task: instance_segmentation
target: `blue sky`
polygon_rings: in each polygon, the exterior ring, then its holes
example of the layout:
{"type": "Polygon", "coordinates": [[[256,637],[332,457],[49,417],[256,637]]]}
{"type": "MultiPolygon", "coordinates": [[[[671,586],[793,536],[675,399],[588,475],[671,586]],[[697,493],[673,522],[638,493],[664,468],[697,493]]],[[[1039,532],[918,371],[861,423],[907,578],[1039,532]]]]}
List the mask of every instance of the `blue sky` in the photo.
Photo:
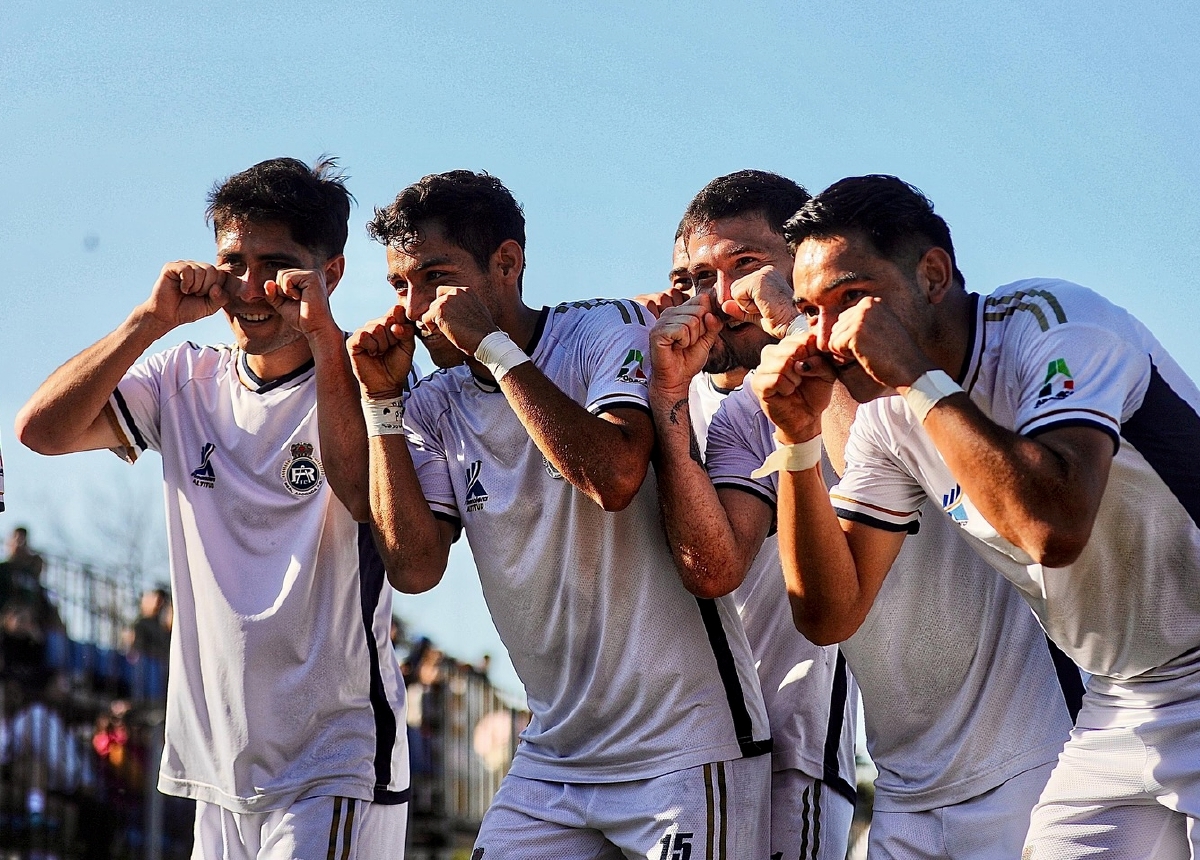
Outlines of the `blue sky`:
{"type": "MultiPolygon", "coordinates": [[[[389,307],[382,250],[362,230],[373,208],[425,173],[462,167],[488,170],[501,178],[524,205],[529,224],[527,295],[533,305],[594,296],[633,295],[664,284],[674,226],[691,195],[715,175],[746,167],[776,170],[816,190],[845,175],[889,171],[922,187],[952,227],[967,286],[983,292],[1020,276],[1058,276],[1090,286],[1137,313],[1195,379],[1200,377],[1193,280],[1200,269],[1200,13],[1194,3],[1030,2],[890,4],[843,3],[371,3],[341,9],[318,3],[67,3],[8,0],[0,7],[0,112],[9,166],[0,188],[0,245],[6,276],[0,289],[0,412],[8,507],[2,526],[27,523],[36,543],[100,555],[113,552],[102,527],[128,504],[159,506],[157,462],[129,469],[102,452],[48,460],[19,449],[11,434],[15,411],[53,368],[115,327],[147,294],[162,263],[179,258],[212,259],[212,235],[203,222],[204,195],[214,181],[267,157],[339,155],[359,204],[352,217],[347,274],[333,302],[340,323],[350,329],[389,307]]],[[[428,595],[397,601],[411,625],[467,660],[499,649],[463,545],[444,583],[428,595]]],[[[227,339],[222,318],[175,331],[162,342],[227,339]]],[[[497,680],[518,688],[507,662],[499,660],[497,680]]]]}

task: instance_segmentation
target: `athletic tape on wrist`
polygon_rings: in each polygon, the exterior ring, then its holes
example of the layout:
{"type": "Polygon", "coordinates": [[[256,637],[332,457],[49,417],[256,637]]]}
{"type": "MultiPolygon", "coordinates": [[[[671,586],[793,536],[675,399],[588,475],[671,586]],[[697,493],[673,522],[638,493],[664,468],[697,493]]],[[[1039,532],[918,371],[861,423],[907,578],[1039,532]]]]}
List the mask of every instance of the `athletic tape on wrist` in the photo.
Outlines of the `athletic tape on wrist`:
{"type": "Polygon", "coordinates": [[[362,404],[368,437],[377,436],[403,434],[404,403],[401,397],[383,400],[364,400],[362,404]]]}
{"type": "Polygon", "coordinates": [[[810,330],[811,326],[808,318],[802,314],[793,319],[788,326],[785,333],[785,337],[789,337],[797,334],[806,333],[810,330]]]}
{"type": "Polygon", "coordinates": [[[941,370],[931,370],[921,375],[902,395],[906,403],[917,417],[919,422],[923,423],[930,410],[943,399],[953,394],[964,391],[948,374],[941,370]]]}
{"type": "Polygon", "coordinates": [[[497,383],[514,368],[531,360],[503,331],[495,331],[484,337],[473,356],[486,366],[497,383]]]}
{"type": "Polygon", "coordinates": [[[809,470],[820,463],[822,451],[822,437],[818,435],[812,439],[799,443],[787,445],[777,445],[776,449],[764,461],[762,466],[751,472],[750,477],[755,479],[765,477],[775,472],[786,471],[799,472],[809,470]]]}

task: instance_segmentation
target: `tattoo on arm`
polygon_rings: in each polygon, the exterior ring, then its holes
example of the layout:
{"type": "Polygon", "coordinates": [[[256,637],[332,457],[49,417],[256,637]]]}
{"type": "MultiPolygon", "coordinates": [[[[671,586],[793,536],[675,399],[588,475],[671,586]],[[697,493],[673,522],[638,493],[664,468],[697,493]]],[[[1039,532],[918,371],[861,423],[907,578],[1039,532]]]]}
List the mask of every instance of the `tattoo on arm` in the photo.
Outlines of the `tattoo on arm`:
{"type": "Polygon", "coordinates": [[[704,466],[704,460],[700,450],[697,438],[693,428],[689,427],[689,452],[692,460],[702,467],[704,466]]]}
{"type": "Polygon", "coordinates": [[[672,405],[668,417],[671,424],[678,425],[680,421],[678,416],[681,409],[686,409],[688,402],[688,398],[684,397],[672,405]]]}

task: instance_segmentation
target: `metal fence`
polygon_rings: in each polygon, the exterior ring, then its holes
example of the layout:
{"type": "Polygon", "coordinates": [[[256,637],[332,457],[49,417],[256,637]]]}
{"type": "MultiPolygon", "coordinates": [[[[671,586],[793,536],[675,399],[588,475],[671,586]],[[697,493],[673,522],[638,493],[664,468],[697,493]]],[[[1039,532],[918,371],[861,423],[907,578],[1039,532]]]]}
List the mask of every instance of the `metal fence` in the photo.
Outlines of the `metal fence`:
{"type": "MultiPolygon", "coordinates": [[[[0,860],[104,858],[123,860],[171,860],[190,856],[194,807],[190,801],[161,795],[156,788],[158,764],[162,752],[166,667],[157,661],[124,652],[123,634],[136,619],[141,585],[126,571],[101,569],[62,558],[47,557],[40,577],[44,600],[39,629],[24,650],[5,647],[0,654],[0,860]]],[[[420,702],[419,719],[409,719],[413,782],[408,855],[415,860],[449,860],[464,855],[507,768],[528,715],[509,704],[476,669],[444,658],[436,682],[411,689],[420,702]]],[[[9,644],[8,631],[0,628],[0,644],[9,644]]]]}

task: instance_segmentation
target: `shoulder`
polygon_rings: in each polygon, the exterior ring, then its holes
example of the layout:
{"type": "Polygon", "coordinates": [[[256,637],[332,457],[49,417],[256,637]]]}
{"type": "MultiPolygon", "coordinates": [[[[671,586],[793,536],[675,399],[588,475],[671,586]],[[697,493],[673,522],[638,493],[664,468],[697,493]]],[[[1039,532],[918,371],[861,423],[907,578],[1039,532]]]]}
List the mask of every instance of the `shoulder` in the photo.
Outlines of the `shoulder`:
{"type": "Polygon", "coordinates": [[[1090,324],[1108,328],[1122,327],[1131,317],[1126,311],[1091,289],[1065,280],[1036,278],[1022,280],[999,287],[984,299],[983,319],[986,324],[1002,323],[1005,327],[1017,326],[1036,332],[1046,332],[1068,324],[1090,324]]]}
{"type": "Polygon", "coordinates": [[[648,311],[635,301],[628,299],[609,299],[597,298],[559,304],[552,309],[551,317],[555,327],[566,326],[588,328],[621,325],[649,328],[653,321],[648,311]]]}

